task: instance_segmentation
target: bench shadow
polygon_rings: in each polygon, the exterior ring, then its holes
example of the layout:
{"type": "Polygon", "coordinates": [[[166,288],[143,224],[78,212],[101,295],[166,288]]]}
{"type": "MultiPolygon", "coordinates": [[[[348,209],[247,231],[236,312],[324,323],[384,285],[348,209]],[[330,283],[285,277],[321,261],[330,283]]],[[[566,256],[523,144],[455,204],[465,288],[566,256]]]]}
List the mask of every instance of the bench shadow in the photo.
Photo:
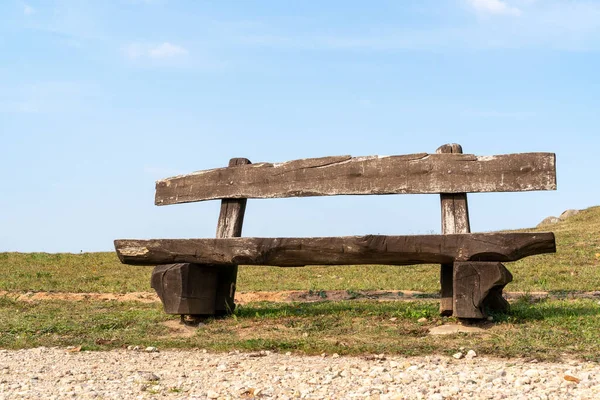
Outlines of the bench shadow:
{"type": "Polygon", "coordinates": [[[492,314],[495,322],[527,323],[533,321],[582,317],[600,317],[600,305],[594,300],[582,300],[572,301],[564,300],[532,299],[522,298],[511,303],[509,313],[504,313],[492,314]]]}
{"type": "MultiPolygon", "coordinates": [[[[325,301],[286,303],[264,302],[251,303],[238,306],[235,312],[235,318],[270,318],[293,317],[346,316],[350,313],[353,317],[386,318],[398,317],[410,320],[425,317],[430,319],[441,318],[438,313],[438,306],[437,302],[401,301],[359,301],[355,300],[333,301],[325,301]]],[[[506,313],[490,313],[493,317],[493,322],[485,321],[460,321],[468,325],[483,326],[488,327],[507,322],[515,324],[521,324],[535,321],[583,317],[600,319],[600,305],[597,304],[597,300],[575,300],[577,301],[538,299],[531,301],[527,299],[519,299],[511,303],[510,310],[506,313]]]]}
{"type": "Polygon", "coordinates": [[[363,316],[387,318],[398,317],[428,317],[436,314],[438,307],[437,303],[393,301],[378,302],[374,301],[359,301],[353,300],[333,301],[325,300],[323,301],[286,303],[262,302],[250,303],[238,306],[235,312],[236,318],[253,318],[257,316],[270,318],[289,317],[308,317],[340,315],[350,313],[354,316],[359,317],[363,316]]]}

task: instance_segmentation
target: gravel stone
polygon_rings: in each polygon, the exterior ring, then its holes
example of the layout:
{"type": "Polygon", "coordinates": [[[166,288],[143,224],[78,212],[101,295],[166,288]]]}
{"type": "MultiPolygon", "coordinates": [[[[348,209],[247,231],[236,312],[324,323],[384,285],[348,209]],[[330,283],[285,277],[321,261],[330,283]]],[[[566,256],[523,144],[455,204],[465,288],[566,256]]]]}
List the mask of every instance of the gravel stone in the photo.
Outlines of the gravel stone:
{"type": "Polygon", "coordinates": [[[148,382],[152,382],[159,381],[160,379],[158,376],[153,373],[149,372],[140,372],[140,375],[143,380],[148,382]]]}
{"type": "Polygon", "coordinates": [[[465,358],[468,359],[472,359],[476,357],[477,357],[477,355],[475,351],[473,350],[469,350],[466,355],[465,358]]]}
{"type": "Polygon", "coordinates": [[[482,357],[456,360],[448,357],[431,356],[410,358],[390,356],[383,358],[353,357],[318,357],[261,352],[259,357],[237,352],[215,354],[200,350],[151,352],[124,350],[101,352],[70,352],[60,348],[38,348],[25,350],[0,350],[0,399],[124,399],[151,399],[156,398],[179,399],[236,399],[240,398],[287,399],[301,398],[312,399],[510,399],[600,399],[600,364],[570,360],[560,363],[547,363],[516,359],[507,360],[482,357]],[[579,382],[565,379],[565,376],[576,378],[579,382]]]}

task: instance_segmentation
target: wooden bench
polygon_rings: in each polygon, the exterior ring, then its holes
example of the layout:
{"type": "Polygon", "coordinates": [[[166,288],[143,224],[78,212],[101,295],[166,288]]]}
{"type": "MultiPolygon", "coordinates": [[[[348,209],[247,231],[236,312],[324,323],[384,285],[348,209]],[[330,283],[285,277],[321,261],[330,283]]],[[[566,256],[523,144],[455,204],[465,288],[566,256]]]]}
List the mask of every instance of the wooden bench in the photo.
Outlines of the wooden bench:
{"type": "Polygon", "coordinates": [[[512,276],[502,263],[537,254],[555,252],[555,239],[553,233],[471,233],[466,193],[481,192],[511,192],[556,189],[555,155],[550,153],[527,153],[480,157],[463,153],[460,145],[450,144],[439,148],[435,154],[418,154],[382,157],[356,157],[344,156],[297,160],[278,164],[263,163],[255,164],[244,158],[231,159],[228,167],[207,170],[161,180],[156,183],[156,205],[164,205],[222,199],[216,239],[182,239],[116,240],[115,247],[121,262],[134,265],[157,265],[153,272],[151,282],[161,299],[167,313],[186,315],[223,315],[233,311],[238,265],[261,265],[280,266],[382,264],[386,265],[441,264],[441,314],[467,318],[485,318],[487,310],[507,310],[508,304],[502,296],[503,287],[512,280],[512,276]],[[405,194],[428,193],[441,195],[442,235],[386,236],[376,235],[343,237],[295,238],[241,238],[242,228],[247,199],[344,195],[405,194]]]}

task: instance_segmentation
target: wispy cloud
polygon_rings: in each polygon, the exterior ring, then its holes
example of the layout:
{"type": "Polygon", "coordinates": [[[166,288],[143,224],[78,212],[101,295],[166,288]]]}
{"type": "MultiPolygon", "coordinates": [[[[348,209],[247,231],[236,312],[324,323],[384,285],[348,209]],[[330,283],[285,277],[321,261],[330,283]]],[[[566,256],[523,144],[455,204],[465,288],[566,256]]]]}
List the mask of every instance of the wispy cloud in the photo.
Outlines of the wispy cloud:
{"type": "Polygon", "coordinates": [[[359,33],[353,32],[304,32],[300,30],[290,35],[285,27],[277,26],[267,27],[263,26],[249,28],[237,37],[238,43],[248,46],[307,50],[366,51],[440,50],[505,48],[512,49],[537,48],[555,50],[593,52],[600,51],[600,1],[580,0],[565,1],[561,0],[453,0],[454,7],[467,6],[466,11],[487,18],[474,18],[470,21],[455,23],[450,19],[444,24],[425,27],[413,26],[409,28],[382,26],[374,26],[359,33]],[[495,16],[506,16],[502,18],[491,18],[495,16]]]}
{"type": "Polygon", "coordinates": [[[149,50],[149,55],[154,58],[167,58],[186,55],[188,54],[188,50],[181,46],[172,44],[168,42],[163,43],[149,50]]]}
{"type": "Polygon", "coordinates": [[[36,3],[36,8],[26,3],[21,3],[23,14],[29,17],[35,15],[35,18],[29,18],[25,28],[30,31],[43,34],[49,34],[54,38],[68,43],[72,41],[80,43],[89,42],[99,42],[106,41],[113,33],[105,28],[105,20],[101,17],[109,13],[101,8],[106,2],[53,1],[36,3]]]}
{"type": "Polygon", "coordinates": [[[492,110],[465,109],[459,114],[465,117],[482,118],[499,118],[518,119],[522,119],[536,116],[536,113],[528,111],[514,111],[492,110]]]}
{"type": "Polygon", "coordinates": [[[55,81],[33,83],[12,87],[0,87],[0,113],[32,114],[73,112],[75,110],[80,110],[98,95],[98,91],[95,85],[83,82],[55,81]]]}
{"type": "Polygon", "coordinates": [[[521,9],[511,6],[504,1],[498,0],[467,0],[467,2],[476,12],[485,14],[518,16],[522,15],[521,9]]]}
{"type": "Polygon", "coordinates": [[[184,47],[168,42],[164,42],[157,45],[152,45],[136,43],[129,44],[124,48],[124,52],[127,57],[131,59],[149,58],[154,59],[166,59],[185,56],[189,54],[189,51],[184,47]]]}
{"type": "Polygon", "coordinates": [[[32,7],[26,4],[25,3],[23,11],[25,15],[31,15],[35,13],[35,9],[32,7]]]}

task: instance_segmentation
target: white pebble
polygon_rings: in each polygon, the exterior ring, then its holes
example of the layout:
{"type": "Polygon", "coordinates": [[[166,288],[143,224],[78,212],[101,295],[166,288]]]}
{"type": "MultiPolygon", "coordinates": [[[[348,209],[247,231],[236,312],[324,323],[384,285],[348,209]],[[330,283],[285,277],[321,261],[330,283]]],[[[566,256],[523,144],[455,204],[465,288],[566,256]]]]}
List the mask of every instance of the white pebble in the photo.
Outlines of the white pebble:
{"type": "Polygon", "coordinates": [[[466,355],[465,358],[468,359],[472,359],[476,357],[477,357],[477,353],[473,350],[469,350],[466,355]]]}
{"type": "Polygon", "coordinates": [[[159,353],[134,352],[126,350],[70,353],[60,349],[49,348],[42,351],[38,349],[20,350],[0,350],[0,398],[151,398],[222,399],[251,398],[314,398],[447,399],[453,398],[488,399],[532,399],[547,400],[555,398],[600,399],[600,364],[593,362],[550,363],[541,361],[536,364],[517,359],[485,359],[479,362],[452,362],[454,358],[434,356],[407,358],[389,355],[386,360],[375,357],[320,357],[273,353],[259,357],[250,357],[244,352],[214,353],[163,350],[159,353]],[[563,378],[567,372],[580,379],[580,384],[568,382],[563,378]]]}

